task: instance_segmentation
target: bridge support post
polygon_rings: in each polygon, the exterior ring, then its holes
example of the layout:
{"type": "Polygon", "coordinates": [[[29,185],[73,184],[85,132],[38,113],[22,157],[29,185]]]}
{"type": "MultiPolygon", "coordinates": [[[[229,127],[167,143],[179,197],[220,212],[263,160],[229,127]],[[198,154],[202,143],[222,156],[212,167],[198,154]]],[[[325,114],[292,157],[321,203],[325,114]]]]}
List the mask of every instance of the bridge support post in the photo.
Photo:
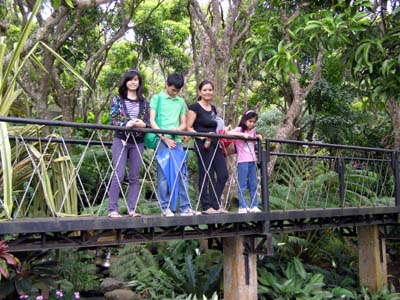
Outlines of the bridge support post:
{"type": "Polygon", "coordinates": [[[357,228],[358,236],[359,262],[359,278],[361,286],[367,286],[371,292],[383,289],[387,284],[386,250],[385,244],[385,240],[379,238],[379,231],[377,225],[371,225],[369,226],[361,226],[357,228]]]}
{"type": "Polygon", "coordinates": [[[224,268],[224,300],[257,300],[257,277],[256,254],[248,252],[249,249],[254,249],[254,244],[255,242],[253,237],[247,237],[240,236],[236,237],[223,238],[224,268]]]}

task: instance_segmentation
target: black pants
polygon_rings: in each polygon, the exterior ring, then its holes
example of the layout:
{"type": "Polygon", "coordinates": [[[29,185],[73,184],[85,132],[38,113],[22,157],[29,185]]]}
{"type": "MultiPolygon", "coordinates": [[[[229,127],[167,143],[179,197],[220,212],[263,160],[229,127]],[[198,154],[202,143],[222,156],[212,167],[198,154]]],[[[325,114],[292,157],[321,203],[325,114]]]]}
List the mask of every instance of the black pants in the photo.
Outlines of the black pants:
{"type": "Polygon", "coordinates": [[[215,150],[218,145],[217,139],[213,141],[208,149],[203,149],[204,142],[201,140],[196,140],[197,147],[196,152],[198,160],[199,179],[198,184],[200,195],[200,200],[202,205],[202,209],[206,210],[210,208],[216,209],[220,209],[220,201],[226,182],[228,179],[228,172],[225,159],[222,152],[219,148],[215,150]]]}

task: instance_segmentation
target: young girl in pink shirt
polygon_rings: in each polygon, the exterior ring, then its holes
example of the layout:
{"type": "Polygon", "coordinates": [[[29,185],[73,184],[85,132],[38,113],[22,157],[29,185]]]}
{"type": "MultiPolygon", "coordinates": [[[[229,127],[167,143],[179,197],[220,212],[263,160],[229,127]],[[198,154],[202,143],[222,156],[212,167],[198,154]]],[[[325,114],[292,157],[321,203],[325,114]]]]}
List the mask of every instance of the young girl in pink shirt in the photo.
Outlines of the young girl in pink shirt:
{"type": "MultiPolygon", "coordinates": [[[[257,170],[256,166],[257,162],[257,156],[255,152],[255,141],[251,141],[239,139],[235,141],[237,153],[238,186],[238,192],[239,206],[238,213],[257,212],[262,212],[258,207],[257,190],[257,170]],[[247,189],[249,189],[250,195],[250,206],[245,198],[245,193],[247,189]]],[[[239,126],[228,132],[228,134],[242,136],[247,139],[251,137],[255,137],[262,139],[261,135],[256,133],[255,126],[258,119],[258,114],[253,110],[247,110],[243,115],[239,124],[239,126]]]]}

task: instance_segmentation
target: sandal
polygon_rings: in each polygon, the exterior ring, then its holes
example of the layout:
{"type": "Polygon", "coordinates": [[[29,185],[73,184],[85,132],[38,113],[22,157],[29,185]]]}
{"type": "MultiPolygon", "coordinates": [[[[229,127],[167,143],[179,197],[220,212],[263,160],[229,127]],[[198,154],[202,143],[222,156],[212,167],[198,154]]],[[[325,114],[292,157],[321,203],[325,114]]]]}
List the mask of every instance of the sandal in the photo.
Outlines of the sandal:
{"type": "Polygon", "coordinates": [[[128,213],[129,217],[133,217],[133,218],[137,217],[141,217],[141,214],[135,212],[135,211],[131,211],[128,213]]]}
{"type": "Polygon", "coordinates": [[[118,218],[122,217],[118,212],[114,211],[112,213],[111,211],[108,215],[109,218],[118,218]]]}
{"type": "Polygon", "coordinates": [[[215,214],[219,214],[219,211],[214,209],[210,207],[211,208],[209,208],[206,210],[201,212],[204,214],[208,215],[215,214]]]}

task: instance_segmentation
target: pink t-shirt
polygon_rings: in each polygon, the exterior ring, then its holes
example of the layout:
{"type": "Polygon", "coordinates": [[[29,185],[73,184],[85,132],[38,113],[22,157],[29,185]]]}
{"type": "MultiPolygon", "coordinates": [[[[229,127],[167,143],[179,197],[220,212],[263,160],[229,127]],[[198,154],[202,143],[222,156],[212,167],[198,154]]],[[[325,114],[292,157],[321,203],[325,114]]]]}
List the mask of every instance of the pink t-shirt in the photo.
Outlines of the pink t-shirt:
{"type": "MultiPolygon", "coordinates": [[[[255,152],[255,142],[244,139],[236,139],[235,142],[237,153],[237,161],[238,163],[245,162],[252,162],[257,161],[257,156],[255,152]]],[[[256,132],[253,128],[252,130],[246,131],[243,133],[247,133],[252,137],[256,137],[256,132]]],[[[237,127],[232,131],[237,132],[242,132],[241,127],[237,127]]]]}

